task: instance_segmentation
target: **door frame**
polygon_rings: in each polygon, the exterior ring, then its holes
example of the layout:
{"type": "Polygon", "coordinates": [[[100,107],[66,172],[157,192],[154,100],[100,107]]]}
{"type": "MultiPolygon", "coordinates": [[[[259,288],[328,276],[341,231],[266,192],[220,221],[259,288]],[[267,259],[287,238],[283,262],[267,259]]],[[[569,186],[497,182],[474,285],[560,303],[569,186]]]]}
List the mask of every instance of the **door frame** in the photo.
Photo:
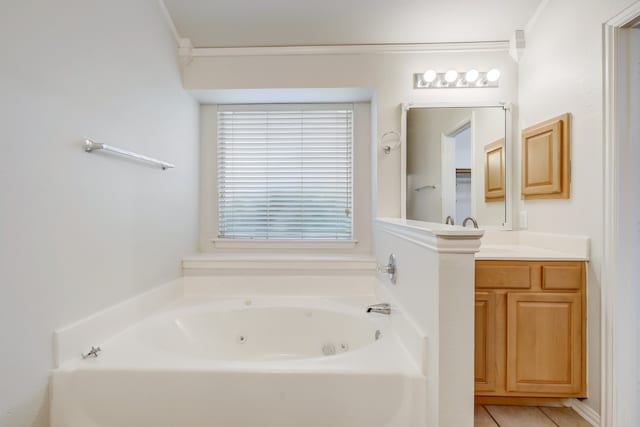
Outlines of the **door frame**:
{"type": "MultiPolygon", "coordinates": [[[[441,137],[441,205],[442,205],[441,220],[444,224],[447,216],[451,214],[454,219],[456,219],[456,177],[455,168],[456,150],[455,139],[458,134],[468,128],[471,130],[471,143],[470,149],[471,161],[472,167],[475,154],[474,120],[475,113],[471,112],[472,113],[454,125],[442,132],[441,137]],[[450,191],[452,186],[454,191],[450,191]]],[[[476,218],[473,192],[472,188],[471,201],[471,216],[476,218]]]]}
{"type": "Polygon", "coordinates": [[[627,56],[621,53],[622,29],[640,17],[640,1],[637,1],[603,25],[604,50],[603,55],[603,129],[604,187],[604,252],[601,295],[602,369],[602,395],[601,426],[612,427],[637,425],[639,415],[631,398],[634,393],[640,393],[640,378],[633,378],[630,372],[638,373],[632,356],[638,347],[638,336],[627,320],[633,319],[633,310],[640,310],[624,292],[630,289],[624,284],[633,279],[625,274],[625,260],[621,245],[632,240],[632,233],[619,226],[619,220],[624,214],[624,194],[629,191],[630,184],[620,178],[628,166],[624,158],[624,142],[629,140],[625,135],[630,124],[625,112],[626,75],[623,71],[627,68],[627,56]]]}

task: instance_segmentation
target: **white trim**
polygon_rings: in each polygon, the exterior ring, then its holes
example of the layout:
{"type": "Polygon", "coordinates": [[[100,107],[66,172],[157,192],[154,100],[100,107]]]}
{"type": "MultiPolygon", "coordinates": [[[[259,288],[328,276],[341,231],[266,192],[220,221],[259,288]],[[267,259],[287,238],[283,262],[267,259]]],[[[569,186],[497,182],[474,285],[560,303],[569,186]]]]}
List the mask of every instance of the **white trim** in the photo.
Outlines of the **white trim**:
{"type": "Polygon", "coordinates": [[[512,103],[501,101],[497,102],[445,103],[417,103],[407,102],[401,104],[400,143],[400,154],[401,158],[400,179],[401,186],[400,203],[400,217],[406,220],[407,182],[406,184],[407,161],[407,141],[406,137],[407,121],[407,113],[409,109],[418,108],[485,108],[490,107],[505,109],[505,145],[507,149],[507,155],[510,160],[506,164],[505,184],[507,196],[505,202],[505,223],[501,226],[492,226],[487,228],[498,230],[513,230],[513,204],[515,195],[512,186],[513,153],[514,149],[512,103]]]}
{"type": "Polygon", "coordinates": [[[472,126],[472,119],[473,111],[469,116],[461,120],[457,124],[453,125],[447,130],[443,132],[444,136],[453,138],[463,131],[472,126]]]}
{"type": "Polygon", "coordinates": [[[633,22],[636,18],[640,17],[640,1],[636,1],[636,2],[627,7],[614,17],[605,23],[605,27],[614,27],[618,28],[623,27],[633,22]]]}
{"type": "Polygon", "coordinates": [[[618,295],[618,272],[620,259],[617,255],[619,240],[621,233],[619,229],[619,205],[622,198],[623,183],[618,179],[622,161],[617,142],[623,120],[618,113],[619,100],[616,95],[619,90],[618,62],[620,58],[617,51],[619,46],[618,33],[620,29],[640,15],[640,2],[636,2],[603,25],[603,113],[604,211],[604,235],[601,296],[602,388],[602,413],[601,417],[602,425],[608,427],[622,426],[631,412],[628,401],[629,390],[620,390],[622,379],[626,372],[635,372],[629,367],[620,365],[621,358],[632,344],[618,335],[618,330],[629,328],[629,324],[621,321],[625,316],[625,306],[617,300],[624,296],[618,295]]]}
{"type": "Polygon", "coordinates": [[[107,308],[78,321],[54,331],[53,342],[54,368],[58,368],[67,361],[79,358],[81,353],[85,353],[93,346],[99,346],[107,339],[127,328],[132,324],[139,321],[183,295],[183,283],[181,277],[170,282],[107,308]]]}
{"type": "Polygon", "coordinates": [[[215,238],[210,240],[216,248],[230,248],[253,249],[352,249],[358,244],[358,240],[267,240],[231,239],[215,238]]]}
{"type": "Polygon", "coordinates": [[[474,229],[457,226],[449,226],[441,224],[390,218],[377,218],[375,221],[375,227],[384,232],[424,248],[440,253],[473,254],[479,251],[483,230],[474,229]]]}
{"type": "Polygon", "coordinates": [[[401,106],[400,140],[400,146],[399,148],[401,160],[401,174],[400,178],[401,188],[400,200],[401,206],[400,205],[401,218],[406,218],[407,190],[407,141],[406,137],[407,131],[407,113],[412,104],[402,104],[401,106]]]}
{"type": "Polygon", "coordinates": [[[615,27],[605,24],[604,31],[604,68],[603,72],[604,82],[603,130],[604,142],[603,146],[604,178],[603,208],[604,208],[603,258],[601,286],[601,347],[602,369],[601,375],[602,387],[601,393],[602,421],[605,426],[613,426],[614,398],[613,330],[614,326],[609,320],[609,313],[615,313],[614,295],[611,284],[615,282],[615,254],[609,252],[615,249],[614,237],[617,233],[615,185],[616,166],[614,141],[615,137],[615,120],[614,75],[615,27]]]}
{"type": "Polygon", "coordinates": [[[260,103],[224,104],[221,103],[217,104],[218,112],[270,111],[279,112],[286,111],[290,109],[308,111],[324,111],[343,110],[354,111],[354,102],[336,103],[328,103],[324,102],[314,103],[307,102],[303,103],[260,103]]]}
{"type": "Polygon", "coordinates": [[[550,0],[542,0],[527,23],[524,28],[525,33],[529,32],[535,25],[544,10],[548,5],[550,2],[550,0]]]}
{"type": "Polygon", "coordinates": [[[171,16],[163,0],[158,0],[158,4],[160,8],[162,14],[174,37],[176,44],[176,46],[181,47],[182,38],[179,33],[171,16]]]}
{"type": "Polygon", "coordinates": [[[601,419],[599,414],[592,408],[582,401],[574,398],[568,399],[564,402],[566,406],[571,408],[579,415],[592,425],[592,426],[597,427],[601,427],[601,419]]]}
{"type": "Polygon", "coordinates": [[[356,54],[429,53],[436,52],[447,53],[456,52],[460,53],[469,52],[496,52],[509,51],[510,45],[509,41],[490,41],[486,42],[431,43],[401,44],[375,44],[341,45],[295,46],[240,47],[198,48],[192,50],[193,57],[218,57],[241,56],[260,56],[309,55],[351,55],[356,54]]]}
{"type": "Polygon", "coordinates": [[[515,30],[512,37],[510,41],[510,54],[514,60],[518,63],[526,47],[525,30],[515,30]]]}
{"type": "Polygon", "coordinates": [[[207,275],[212,272],[221,270],[234,271],[241,274],[258,271],[281,271],[284,275],[304,271],[309,274],[314,273],[321,274],[325,273],[338,274],[346,272],[366,272],[371,273],[375,271],[376,264],[374,259],[367,256],[333,255],[304,255],[256,253],[252,254],[243,252],[242,254],[217,254],[213,255],[207,254],[197,255],[183,258],[182,265],[185,275],[192,275],[196,273],[207,275]]]}

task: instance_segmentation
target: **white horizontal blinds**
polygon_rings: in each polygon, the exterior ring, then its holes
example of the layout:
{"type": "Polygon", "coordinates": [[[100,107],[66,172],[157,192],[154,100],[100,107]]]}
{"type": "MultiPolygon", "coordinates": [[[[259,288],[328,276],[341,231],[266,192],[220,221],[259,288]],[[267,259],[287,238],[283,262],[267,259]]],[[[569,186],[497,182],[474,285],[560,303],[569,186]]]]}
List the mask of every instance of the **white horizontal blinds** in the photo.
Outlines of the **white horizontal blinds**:
{"type": "Polygon", "coordinates": [[[229,106],[218,111],[218,204],[219,238],[238,239],[352,240],[352,189],[353,115],[352,106],[269,106],[229,106]]]}

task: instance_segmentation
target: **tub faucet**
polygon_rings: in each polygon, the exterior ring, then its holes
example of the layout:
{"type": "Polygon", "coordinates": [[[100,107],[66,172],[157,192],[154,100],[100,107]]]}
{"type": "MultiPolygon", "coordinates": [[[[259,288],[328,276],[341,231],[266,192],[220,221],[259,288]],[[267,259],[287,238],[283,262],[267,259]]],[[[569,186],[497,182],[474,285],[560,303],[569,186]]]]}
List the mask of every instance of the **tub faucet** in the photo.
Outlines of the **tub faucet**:
{"type": "Polygon", "coordinates": [[[472,222],[475,229],[479,229],[477,221],[472,217],[466,217],[462,224],[464,228],[469,220],[470,221],[472,222]]]}
{"type": "Polygon", "coordinates": [[[391,313],[391,308],[389,303],[378,303],[380,304],[376,304],[368,306],[366,311],[367,313],[371,313],[372,312],[381,314],[390,315],[391,313]]]}

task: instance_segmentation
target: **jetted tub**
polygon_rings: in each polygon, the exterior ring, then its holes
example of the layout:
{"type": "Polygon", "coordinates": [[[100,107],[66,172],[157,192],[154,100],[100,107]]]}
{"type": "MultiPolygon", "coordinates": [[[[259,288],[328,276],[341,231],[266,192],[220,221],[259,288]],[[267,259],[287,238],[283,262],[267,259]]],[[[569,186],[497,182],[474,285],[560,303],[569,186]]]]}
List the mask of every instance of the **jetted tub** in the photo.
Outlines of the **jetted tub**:
{"type": "Polygon", "coordinates": [[[389,316],[364,312],[368,301],[263,297],[203,301],[184,298],[166,310],[147,319],[101,345],[99,358],[69,361],[54,372],[52,380],[52,427],[304,427],[357,427],[411,427],[424,426],[425,379],[391,328],[389,316]]]}

